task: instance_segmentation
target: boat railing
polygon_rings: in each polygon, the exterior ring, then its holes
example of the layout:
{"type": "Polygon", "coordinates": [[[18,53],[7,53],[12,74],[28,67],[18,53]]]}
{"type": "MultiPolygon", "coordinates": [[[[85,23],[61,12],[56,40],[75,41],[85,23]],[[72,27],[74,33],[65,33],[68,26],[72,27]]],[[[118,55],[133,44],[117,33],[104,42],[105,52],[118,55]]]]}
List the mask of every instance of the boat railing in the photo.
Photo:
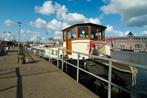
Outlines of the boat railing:
{"type": "MultiPolygon", "coordinates": [[[[106,98],[111,98],[111,90],[112,86],[119,88],[119,89],[128,93],[132,93],[129,89],[123,88],[123,87],[116,84],[112,82],[112,63],[115,63],[113,62],[117,63],[122,64],[129,67],[133,67],[140,68],[146,70],[147,70],[147,66],[143,65],[137,64],[132,63],[118,60],[104,57],[93,55],[91,55],[87,54],[74,51],[72,51],[64,49],[60,48],[62,49],[57,49],[56,52],[57,53],[56,56],[53,57],[52,55],[51,58],[49,53],[49,59],[52,58],[57,60],[57,66],[59,69],[59,61],[62,61],[61,69],[63,72],[64,67],[64,63],[65,63],[76,68],[77,71],[76,76],[76,81],[79,82],[79,73],[80,75],[79,71],[82,71],[102,81],[108,84],[108,97],[106,98]],[[108,75],[108,80],[99,76],[84,69],[80,67],[80,58],[82,54],[82,56],[84,55],[88,56],[92,58],[95,58],[107,61],[107,65],[109,66],[108,75]],[[68,60],[63,57],[65,56],[67,51],[70,52],[75,53],[77,56],[77,60],[76,64],[73,64],[67,61],[68,60]],[[63,53],[60,53],[61,52],[63,53]]],[[[51,48],[50,50],[52,50],[51,48]]]]}

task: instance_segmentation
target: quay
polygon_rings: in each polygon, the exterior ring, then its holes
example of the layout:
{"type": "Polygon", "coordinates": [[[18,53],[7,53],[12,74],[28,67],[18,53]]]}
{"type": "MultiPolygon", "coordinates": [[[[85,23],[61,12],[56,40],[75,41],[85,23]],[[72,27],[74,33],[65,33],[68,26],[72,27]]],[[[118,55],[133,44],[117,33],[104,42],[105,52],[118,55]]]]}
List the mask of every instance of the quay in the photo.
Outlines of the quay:
{"type": "Polygon", "coordinates": [[[28,59],[26,64],[19,64],[17,60],[17,49],[15,48],[11,48],[7,55],[3,56],[0,57],[0,98],[99,98],[99,97],[86,88],[80,84],[78,83],[69,76],[63,72],[59,69],[57,67],[41,58],[29,53],[27,56],[27,60],[28,59]]]}

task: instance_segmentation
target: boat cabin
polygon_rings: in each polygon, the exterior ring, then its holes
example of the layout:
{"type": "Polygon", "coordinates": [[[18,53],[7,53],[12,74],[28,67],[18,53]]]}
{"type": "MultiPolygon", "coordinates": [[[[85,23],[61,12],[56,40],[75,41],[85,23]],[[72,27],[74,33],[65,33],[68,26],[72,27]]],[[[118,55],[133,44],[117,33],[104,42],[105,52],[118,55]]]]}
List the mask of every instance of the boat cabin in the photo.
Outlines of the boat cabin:
{"type": "Polygon", "coordinates": [[[69,51],[66,52],[67,55],[73,57],[71,58],[75,58],[73,53],[71,51],[81,52],[82,53],[89,54],[91,50],[92,47],[95,47],[93,42],[98,41],[104,41],[105,39],[105,31],[106,27],[104,26],[91,23],[84,23],[80,24],[76,24],[64,29],[63,31],[62,29],[63,35],[63,48],[64,48],[69,51]]]}

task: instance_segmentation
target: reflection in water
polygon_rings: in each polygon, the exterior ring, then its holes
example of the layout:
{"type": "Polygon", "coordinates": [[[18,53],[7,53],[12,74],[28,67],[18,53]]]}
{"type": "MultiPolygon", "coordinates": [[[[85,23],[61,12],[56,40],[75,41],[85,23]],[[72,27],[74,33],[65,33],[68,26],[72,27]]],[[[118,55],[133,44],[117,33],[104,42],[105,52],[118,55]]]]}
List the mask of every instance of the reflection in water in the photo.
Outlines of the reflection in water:
{"type": "MultiPolygon", "coordinates": [[[[147,60],[146,62],[147,58],[147,52],[141,52],[125,51],[116,51],[112,50],[111,53],[112,58],[124,61],[126,61],[138,64],[145,65],[147,66],[147,60]]],[[[136,85],[135,84],[132,88],[133,90],[131,91],[134,91],[144,95],[146,95],[147,89],[147,70],[142,69],[138,68],[137,78],[136,85]]]]}

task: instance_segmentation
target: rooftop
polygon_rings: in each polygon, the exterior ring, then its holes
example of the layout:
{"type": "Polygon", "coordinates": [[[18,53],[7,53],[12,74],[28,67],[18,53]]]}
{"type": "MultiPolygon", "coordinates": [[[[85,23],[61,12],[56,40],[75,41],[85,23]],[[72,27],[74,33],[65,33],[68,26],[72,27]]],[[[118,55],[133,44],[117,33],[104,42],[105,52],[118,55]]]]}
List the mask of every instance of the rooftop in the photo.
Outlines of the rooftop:
{"type": "Polygon", "coordinates": [[[92,23],[82,23],[78,24],[75,24],[62,30],[63,31],[77,26],[94,26],[99,27],[103,29],[106,29],[106,27],[104,26],[92,23]]]}

